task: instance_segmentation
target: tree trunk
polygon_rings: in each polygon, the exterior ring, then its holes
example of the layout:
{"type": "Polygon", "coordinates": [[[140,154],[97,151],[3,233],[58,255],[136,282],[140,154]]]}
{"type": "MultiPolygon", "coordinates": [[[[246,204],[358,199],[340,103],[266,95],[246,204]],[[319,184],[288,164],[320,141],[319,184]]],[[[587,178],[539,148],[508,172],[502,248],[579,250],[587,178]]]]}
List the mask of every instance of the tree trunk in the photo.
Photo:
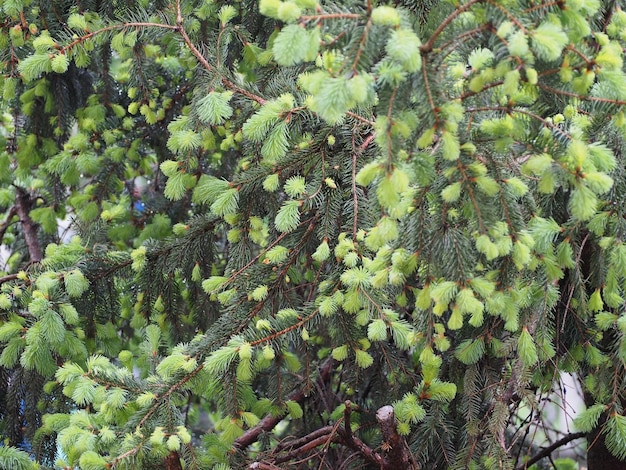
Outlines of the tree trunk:
{"type": "MultiPolygon", "coordinates": [[[[587,435],[587,470],[621,470],[626,469],[626,461],[621,461],[611,454],[607,448],[605,443],[605,439],[602,433],[602,426],[607,417],[605,414],[600,417],[598,427],[587,435]]],[[[591,395],[584,393],[584,400],[587,407],[592,406],[595,402],[591,395]]]]}
{"type": "Polygon", "coordinates": [[[28,193],[23,189],[16,186],[16,210],[21,223],[26,245],[30,256],[30,261],[33,263],[39,263],[43,258],[43,253],[38,238],[36,223],[31,219],[29,211],[30,211],[32,205],[32,201],[28,193]]]}
{"type": "Polygon", "coordinates": [[[165,458],[165,469],[168,470],[183,470],[182,466],[178,452],[174,451],[171,451],[169,455],[165,458]]]}
{"type": "Polygon", "coordinates": [[[626,469],[626,461],[622,461],[613,456],[606,447],[604,437],[601,433],[601,428],[599,427],[587,436],[588,447],[587,454],[587,470],[622,470],[626,469]]]}
{"type": "Polygon", "coordinates": [[[392,406],[384,406],[377,411],[376,418],[380,426],[384,441],[383,449],[386,450],[386,461],[382,468],[385,470],[397,470],[401,469],[408,470],[417,470],[418,467],[404,438],[397,432],[394,413],[392,406]]]}

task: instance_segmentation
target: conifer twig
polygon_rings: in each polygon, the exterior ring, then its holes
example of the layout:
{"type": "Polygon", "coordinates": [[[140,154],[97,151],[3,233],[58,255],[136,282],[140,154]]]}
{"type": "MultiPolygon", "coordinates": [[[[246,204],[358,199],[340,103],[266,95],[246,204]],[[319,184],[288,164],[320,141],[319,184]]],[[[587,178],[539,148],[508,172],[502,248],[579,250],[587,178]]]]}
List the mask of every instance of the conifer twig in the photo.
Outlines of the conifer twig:
{"type": "Polygon", "coordinates": [[[442,21],[439,26],[431,36],[427,42],[423,44],[420,48],[422,54],[425,54],[431,52],[434,46],[435,41],[447,26],[456,18],[462,13],[469,9],[473,4],[478,3],[483,0],[470,0],[469,2],[459,7],[455,10],[442,21]]]}
{"type": "MultiPolygon", "coordinates": [[[[233,447],[238,450],[242,450],[257,441],[258,437],[264,432],[270,432],[284,417],[284,415],[278,415],[268,414],[255,426],[248,430],[233,443],[233,447]]],[[[332,372],[335,361],[333,359],[329,359],[320,370],[320,374],[318,379],[318,383],[324,383],[329,380],[332,372]]],[[[300,403],[308,396],[304,387],[293,392],[287,399],[300,403]]]]}
{"type": "Polygon", "coordinates": [[[562,438],[542,450],[530,458],[521,465],[515,468],[515,470],[524,470],[528,468],[532,465],[540,460],[549,456],[557,449],[574,440],[579,439],[585,437],[585,432],[577,432],[568,434],[562,438]]]}
{"type": "MultiPolygon", "coordinates": [[[[183,20],[181,11],[180,0],[176,0],[176,7],[177,21],[176,30],[181,36],[184,42],[191,52],[205,69],[210,72],[215,72],[215,68],[210,64],[191,40],[183,26],[183,20]]],[[[245,90],[226,78],[227,77],[222,77],[221,82],[225,87],[254,101],[262,105],[267,101],[265,99],[246,90],[245,90]]]]}

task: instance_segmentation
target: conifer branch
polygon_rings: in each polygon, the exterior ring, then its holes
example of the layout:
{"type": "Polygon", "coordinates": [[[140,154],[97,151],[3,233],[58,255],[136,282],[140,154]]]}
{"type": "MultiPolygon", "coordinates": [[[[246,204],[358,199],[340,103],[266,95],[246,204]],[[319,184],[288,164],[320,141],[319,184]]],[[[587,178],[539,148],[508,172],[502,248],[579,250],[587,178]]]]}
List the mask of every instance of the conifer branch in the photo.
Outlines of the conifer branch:
{"type": "Polygon", "coordinates": [[[566,96],[572,97],[578,99],[582,101],[586,101],[603,103],[612,104],[618,106],[626,106],[626,101],[587,95],[583,95],[572,92],[567,91],[558,89],[538,82],[537,86],[550,93],[566,96]]]}
{"type": "Polygon", "coordinates": [[[505,15],[506,15],[509,20],[510,21],[525,34],[528,34],[528,29],[518,20],[516,16],[503,6],[493,0],[485,0],[490,4],[501,11],[505,15]]]}
{"type": "Polygon", "coordinates": [[[485,106],[481,107],[477,107],[467,108],[465,111],[471,113],[478,112],[499,111],[508,114],[519,113],[530,117],[540,122],[545,126],[550,128],[557,133],[562,135],[569,140],[573,139],[571,135],[558,126],[535,113],[524,109],[507,106],[485,106]]]}
{"type": "MultiPolygon", "coordinates": [[[[215,67],[212,66],[195,45],[188,35],[183,26],[183,20],[180,5],[180,0],[177,0],[176,4],[177,16],[177,25],[172,25],[163,23],[147,22],[130,22],[112,25],[90,32],[78,38],[66,45],[58,48],[60,52],[64,54],[78,45],[103,33],[116,30],[122,30],[130,28],[149,28],[166,29],[174,31],[180,34],[184,42],[191,52],[205,69],[210,72],[216,72],[215,67]]],[[[222,77],[221,82],[226,88],[253,100],[260,104],[264,104],[267,101],[263,98],[242,88],[226,78],[222,77]]]]}
{"type": "Polygon", "coordinates": [[[141,448],[141,446],[137,446],[119,455],[115,458],[108,464],[107,468],[114,468],[121,462],[125,459],[134,455],[138,453],[141,448]]]}
{"type": "Polygon", "coordinates": [[[585,63],[588,68],[592,68],[594,64],[592,60],[591,60],[582,52],[572,44],[569,44],[566,48],[566,49],[571,51],[582,59],[585,63]]]}
{"type": "MultiPolygon", "coordinates": [[[[255,426],[246,431],[243,435],[237,438],[233,444],[233,448],[237,450],[243,450],[256,441],[262,433],[271,431],[284,417],[284,415],[277,415],[268,414],[255,426]]],[[[328,359],[321,369],[317,382],[320,386],[328,382],[334,369],[335,362],[334,359],[328,359]]],[[[306,385],[305,386],[291,393],[288,399],[295,402],[302,403],[308,396],[308,390],[305,389],[306,385]]]]}
{"type": "Polygon", "coordinates": [[[361,116],[351,111],[349,111],[345,114],[368,125],[373,126],[375,125],[375,122],[371,120],[361,116]]]}
{"type": "Polygon", "coordinates": [[[427,66],[428,60],[427,56],[422,56],[422,75],[424,82],[424,87],[430,108],[431,111],[435,117],[436,123],[438,123],[439,119],[439,113],[437,108],[435,105],[434,100],[431,89],[427,71],[427,66]]]}
{"type": "Polygon", "coordinates": [[[558,7],[560,8],[563,4],[561,0],[556,0],[558,1],[550,1],[535,5],[524,10],[524,13],[531,13],[538,10],[543,9],[549,9],[553,7],[558,7]]]}
{"type": "Polygon", "coordinates": [[[19,275],[16,273],[12,274],[10,274],[0,277],[0,285],[17,279],[19,275]]]}
{"type": "Polygon", "coordinates": [[[462,100],[475,96],[485,91],[498,86],[502,85],[504,82],[503,80],[498,80],[486,84],[478,91],[473,91],[469,90],[460,95],[457,99],[462,100]]]}
{"type": "Polygon", "coordinates": [[[428,54],[433,50],[434,44],[437,39],[449,24],[462,13],[469,9],[472,6],[477,3],[484,1],[485,0],[470,0],[469,2],[461,6],[456,9],[442,21],[438,27],[433,33],[427,42],[423,44],[420,48],[422,55],[428,54]]]}
{"type": "MultiPolygon", "coordinates": [[[[441,45],[438,49],[442,51],[451,47],[463,43],[463,41],[485,31],[490,29],[490,24],[484,24],[474,29],[470,30],[451,40],[441,45]]],[[[454,51],[454,47],[450,51],[450,52],[454,51]]]]}
{"type": "Polygon", "coordinates": [[[351,179],[353,203],[354,208],[353,221],[353,238],[356,239],[356,235],[358,231],[358,199],[356,178],[357,170],[357,159],[367,148],[374,141],[375,137],[374,133],[370,133],[356,150],[355,148],[354,135],[353,138],[352,170],[351,179]]]}
{"type": "Polygon", "coordinates": [[[344,421],[344,426],[340,433],[341,436],[345,445],[357,451],[370,462],[378,467],[382,467],[384,462],[382,456],[377,453],[352,433],[351,424],[351,415],[353,408],[350,400],[345,400],[344,421]]]}
{"type": "Polygon", "coordinates": [[[309,315],[298,322],[282,330],[272,333],[272,334],[254,341],[250,342],[250,345],[255,346],[272,341],[286,334],[299,328],[307,323],[315,317],[319,313],[319,309],[316,309],[309,315]]]}
{"type": "Polygon", "coordinates": [[[368,1],[367,20],[361,37],[359,42],[359,46],[353,62],[351,68],[354,74],[357,72],[357,68],[366,45],[369,32],[372,25],[372,21],[371,16],[372,7],[371,2],[368,1]]]}
{"type": "Polygon", "coordinates": [[[126,23],[123,23],[107,26],[94,31],[89,32],[75,39],[71,42],[64,46],[57,46],[60,53],[65,54],[84,42],[104,33],[117,30],[123,30],[131,28],[152,28],[167,29],[177,31],[177,26],[162,23],[144,22],[130,22],[126,23]]]}
{"type": "Polygon", "coordinates": [[[457,166],[463,178],[466,187],[468,192],[468,196],[471,202],[475,212],[481,233],[486,233],[486,230],[480,208],[475,196],[474,191],[470,183],[471,177],[466,173],[464,165],[463,165],[460,160],[457,166]]]}
{"type": "MultiPolygon", "coordinates": [[[[216,72],[215,67],[212,66],[192,41],[183,26],[183,21],[180,4],[180,0],[176,0],[177,24],[175,28],[182,38],[184,42],[191,52],[205,69],[209,72],[216,72]]],[[[262,105],[266,103],[265,99],[250,92],[240,87],[225,77],[222,77],[221,82],[228,89],[242,95],[262,105]]]]}
{"type": "Polygon", "coordinates": [[[583,432],[578,432],[574,433],[571,433],[558,440],[549,446],[543,449],[539,452],[524,462],[524,464],[516,467],[515,470],[525,470],[537,462],[545,458],[550,456],[554,451],[563,446],[574,440],[582,438],[587,435],[583,432]]]}

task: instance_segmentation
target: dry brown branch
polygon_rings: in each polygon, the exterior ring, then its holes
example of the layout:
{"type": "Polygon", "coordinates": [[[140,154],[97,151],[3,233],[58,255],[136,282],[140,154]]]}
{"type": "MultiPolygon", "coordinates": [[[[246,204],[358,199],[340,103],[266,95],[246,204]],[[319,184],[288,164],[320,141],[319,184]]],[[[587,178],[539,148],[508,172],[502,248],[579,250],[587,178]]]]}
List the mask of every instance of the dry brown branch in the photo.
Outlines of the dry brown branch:
{"type": "Polygon", "coordinates": [[[388,405],[379,409],[376,414],[376,419],[380,426],[384,441],[384,446],[387,452],[387,458],[383,468],[386,470],[398,469],[417,470],[418,466],[413,457],[407,444],[405,439],[398,433],[395,421],[394,411],[392,406],[388,405]]]}
{"type": "Polygon", "coordinates": [[[30,211],[32,207],[32,200],[29,194],[22,188],[16,186],[16,204],[15,206],[17,214],[19,217],[24,235],[25,241],[30,257],[30,262],[35,263],[40,262],[43,258],[43,253],[39,241],[37,233],[37,225],[30,216],[30,211]]]}

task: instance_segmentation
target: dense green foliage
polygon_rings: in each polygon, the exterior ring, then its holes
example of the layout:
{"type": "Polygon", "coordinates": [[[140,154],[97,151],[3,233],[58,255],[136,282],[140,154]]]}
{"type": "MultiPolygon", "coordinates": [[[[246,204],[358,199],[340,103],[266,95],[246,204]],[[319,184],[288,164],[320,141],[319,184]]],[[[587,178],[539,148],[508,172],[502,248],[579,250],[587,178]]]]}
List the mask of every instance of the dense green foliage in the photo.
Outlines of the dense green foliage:
{"type": "Polygon", "coordinates": [[[9,255],[0,282],[0,468],[226,468],[520,468],[550,455],[535,439],[545,426],[544,404],[561,398],[561,374],[579,377],[587,407],[555,447],[586,436],[605,461],[626,458],[626,316],[626,182],[624,150],[626,81],[622,50],[626,44],[626,14],[617,1],[601,0],[348,1],[88,0],[1,0],[0,48],[3,67],[0,172],[1,237],[9,255]]]}

